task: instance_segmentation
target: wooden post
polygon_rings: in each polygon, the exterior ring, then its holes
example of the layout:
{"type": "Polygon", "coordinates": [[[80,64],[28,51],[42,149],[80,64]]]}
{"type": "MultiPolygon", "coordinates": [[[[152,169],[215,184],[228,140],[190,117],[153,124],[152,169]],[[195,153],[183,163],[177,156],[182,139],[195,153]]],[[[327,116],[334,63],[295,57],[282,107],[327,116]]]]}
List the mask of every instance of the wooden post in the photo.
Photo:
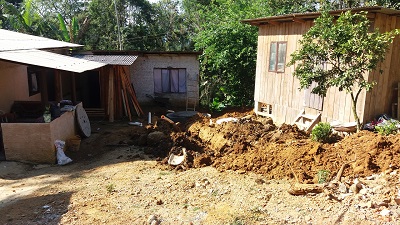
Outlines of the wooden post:
{"type": "Polygon", "coordinates": [[[75,72],[72,72],[71,77],[71,98],[72,102],[74,102],[75,104],[76,100],[76,79],[75,75],[76,76],[75,72]]]}
{"type": "Polygon", "coordinates": [[[41,100],[42,104],[47,105],[48,103],[48,92],[47,81],[47,77],[45,72],[41,70],[39,73],[40,81],[38,82],[40,82],[41,100]]]}
{"type": "Polygon", "coordinates": [[[397,113],[396,118],[399,119],[400,119],[400,82],[398,83],[397,94],[398,92],[397,97],[397,113]]]}
{"type": "Polygon", "coordinates": [[[108,102],[109,122],[114,122],[114,71],[115,70],[111,69],[109,71],[109,83],[108,102]]]}
{"type": "Polygon", "coordinates": [[[61,101],[63,97],[62,90],[62,82],[60,70],[55,70],[55,99],[58,103],[59,102],[61,101]]]}

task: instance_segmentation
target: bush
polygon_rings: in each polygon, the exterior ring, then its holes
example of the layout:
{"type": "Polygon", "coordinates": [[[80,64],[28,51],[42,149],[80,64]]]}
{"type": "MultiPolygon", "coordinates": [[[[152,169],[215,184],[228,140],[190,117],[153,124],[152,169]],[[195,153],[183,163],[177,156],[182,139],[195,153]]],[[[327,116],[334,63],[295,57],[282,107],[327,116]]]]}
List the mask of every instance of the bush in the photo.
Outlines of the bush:
{"type": "Polygon", "coordinates": [[[329,123],[320,122],[314,127],[311,133],[311,139],[315,141],[321,142],[325,142],[329,141],[332,131],[331,127],[329,123]]]}
{"type": "Polygon", "coordinates": [[[330,173],[330,171],[328,170],[319,170],[317,174],[318,176],[318,183],[326,183],[328,180],[330,173]]]}
{"type": "Polygon", "coordinates": [[[380,124],[376,126],[375,125],[375,129],[379,134],[387,136],[387,135],[396,133],[398,129],[397,124],[399,123],[397,122],[391,121],[387,121],[383,124],[380,124]]]}

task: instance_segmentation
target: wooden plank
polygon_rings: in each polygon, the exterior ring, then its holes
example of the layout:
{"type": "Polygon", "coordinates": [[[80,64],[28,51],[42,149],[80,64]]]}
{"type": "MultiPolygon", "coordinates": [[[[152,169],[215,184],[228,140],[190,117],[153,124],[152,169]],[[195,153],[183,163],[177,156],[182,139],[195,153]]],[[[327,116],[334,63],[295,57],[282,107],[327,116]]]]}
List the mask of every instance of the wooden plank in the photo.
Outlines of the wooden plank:
{"type": "MultiPolygon", "coordinates": [[[[374,107],[375,101],[377,97],[376,96],[378,95],[377,91],[377,87],[374,87],[372,91],[368,92],[366,96],[364,112],[364,119],[369,120],[373,118],[375,113],[374,112],[374,107]]],[[[384,24],[384,22],[380,13],[379,12],[376,16],[374,23],[374,28],[379,28],[381,31],[384,24]]],[[[368,81],[371,82],[375,80],[379,80],[379,66],[378,69],[373,71],[368,74],[368,81]]]]}
{"type": "MultiPolygon", "coordinates": [[[[385,101],[387,100],[383,98],[386,96],[386,88],[385,84],[387,80],[388,74],[388,70],[389,66],[387,66],[387,63],[389,59],[390,55],[390,49],[389,49],[386,54],[385,61],[379,64],[379,66],[378,70],[381,69],[383,70],[383,73],[378,72],[377,75],[377,85],[375,86],[373,91],[377,94],[373,96],[376,98],[372,101],[374,102],[372,109],[372,114],[370,114],[374,117],[379,114],[384,113],[385,101]]],[[[377,18],[381,21],[382,21],[380,29],[382,33],[383,32],[387,31],[390,27],[391,20],[390,19],[389,20],[387,15],[379,14],[378,13],[377,18]]]]}
{"type": "Polygon", "coordinates": [[[42,104],[47,105],[48,103],[48,85],[46,73],[44,71],[40,71],[39,74],[40,78],[39,80],[40,84],[41,96],[41,100],[42,104]]]}
{"type": "Polygon", "coordinates": [[[109,78],[108,82],[109,86],[108,101],[108,108],[109,118],[109,122],[114,122],[114,70],[110,69],[112,70],[109,70],[109,78]]]}
{"type": "Polygon", "coordinates": [[[58,103],[59,102],[61,101],[63,97],[62,90],[62,82],[60,70],[56,70],[55,68],[54,73],[54,78],[55,95],[55,99],[58,103]]]}
{"type": "MultiPolygon", "coordinates": [[[[384,99],[384,104],[383,106],[384,112],[389,112],[390,109],[392,104],[392,93],[393,85],[391,70],[392,57],[394,56],[394,47],[393,42],[389,47],[388,51],[387,52],[387,56],[384,63],[384,77],[383,81],[384,81],[383,85],[384,89],[384,93],[382,95],[383,101],[384,99]]],[[[389,16],[388,22],[391,21],[388,25],[388,31],[395,29],[397,25],[396,23],[397,19],[397,17],[393,16],[389,16]]]]}
{"type": "Polygon", "coordinates": [[[399,81],[397,88],[398,88],[397,91],[398,92],[397,97],[397,118],[400,118],[400,83],[399,81]]]}
{"type": "Polygon", "coordinates": [[[77,94],[76,93],[76,73],[74,72],[72,72],[71,77],[71,98],[72,102],[76,102],[76,98],[77,94]]]}

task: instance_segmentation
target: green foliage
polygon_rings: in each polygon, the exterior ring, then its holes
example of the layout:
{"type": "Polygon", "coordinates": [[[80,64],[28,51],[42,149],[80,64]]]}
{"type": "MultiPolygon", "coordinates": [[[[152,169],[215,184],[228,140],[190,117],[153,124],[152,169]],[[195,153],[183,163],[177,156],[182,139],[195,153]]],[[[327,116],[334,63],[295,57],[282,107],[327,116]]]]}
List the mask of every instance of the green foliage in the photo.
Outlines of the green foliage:
{"type": "Polygon", "coordinates": [[[107,192],[110,193],[114,192],[115,190],[115,185],[113,184],[108,184],[106,187],[107,192]]]}
{"type": "Polygon", "coordinates": [[[376,126],[375,125],[375,130],[381,135],[388,136],[386,135],[393,134],[397,133],[398,129],[398,127],[396,127],[400,124],[396,121],[387,121],[383,124],[380,124],[376,126]]]}
{"type": "Polygon", "coordinates": [[[332,134],[332,130],[330,124],[328,123],[320,122],[314,127],[311,133],[311,139],[314,141],[322,142],[326,142],[329,141],[330,135],[332,134]]]}
{"type": "Polygon", "coordinates": [[[330,173],[330,171],[328,170],[319,170],[317,174],[318,178],[318,183],[326,183],[328,180],[330,173]]]}
{"type": "Polygon", "coordinates": [[[329,87],[336,87],[341,91],[345,91],[351,95],[353,114],[360,130],[361,125],[356,110],[356,105],[359,95],[363,89],[370,91],[376,82],[370,80],[365,76],[366,72],[376,69],[379,63],[383,61],[387,50],[394,37],[400,33],[399,29],[381,34],[378,29],[370,33],[369,29],[370,23],[364,12],[352,14],[350,11],[344,13],[336,20],[325,10],[320,17],[315,20],[315,25],[305,34],[300,42],[302,47],[291,55],[292,57],[288,65],[296,65],[295,71],[293,75],[300,80],[301,89],[309,88],[314,81],[317,85],[313,88],[312,93],[325,96],[329,87]],[[327,64],[327,69],[320,65],[327,64]]]}

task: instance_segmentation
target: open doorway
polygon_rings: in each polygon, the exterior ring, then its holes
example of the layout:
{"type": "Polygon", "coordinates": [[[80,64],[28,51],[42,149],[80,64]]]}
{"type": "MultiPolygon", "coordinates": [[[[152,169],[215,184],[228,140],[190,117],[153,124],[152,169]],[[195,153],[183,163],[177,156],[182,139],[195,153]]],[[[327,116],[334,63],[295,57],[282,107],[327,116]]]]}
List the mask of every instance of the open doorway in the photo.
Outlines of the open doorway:
{"type": "Polygon", "coordinates": [[[77,99],[77,101],[81,101],[84,107],[87,108],[100,108],[102,107],[101,103],[100,86],[100,81],[99,72],[97,71],[88,71],[78,75],[76,75],[77,99]]]}

